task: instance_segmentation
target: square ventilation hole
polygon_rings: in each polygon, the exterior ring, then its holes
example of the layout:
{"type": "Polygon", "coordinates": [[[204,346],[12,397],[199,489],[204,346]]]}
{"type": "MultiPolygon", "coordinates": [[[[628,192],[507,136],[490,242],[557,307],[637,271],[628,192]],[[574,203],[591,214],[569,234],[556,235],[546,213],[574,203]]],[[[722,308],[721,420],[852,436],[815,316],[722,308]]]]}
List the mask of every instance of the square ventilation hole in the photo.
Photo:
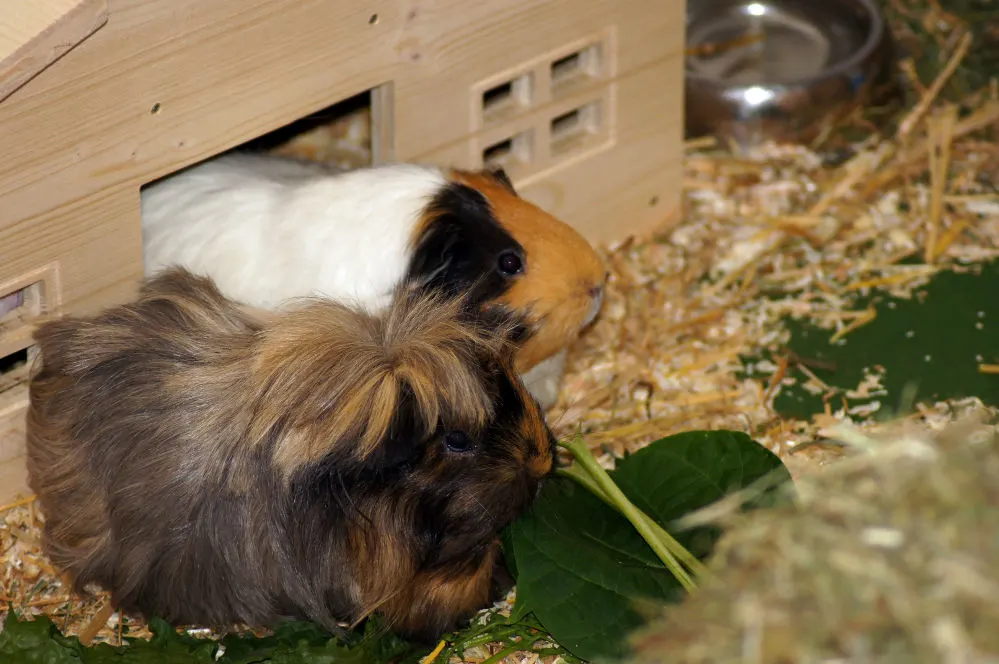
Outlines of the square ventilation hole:
{"type": "Polygon", "coordinates": [[[30,348],[23,348],[0,358],[0,393],[4,392],[23,383],[27,380],[32,358],[32,354],[30,348]]]}
{"type": "Polygon", "coordinates": [[[601,102],[598,100],[570,110],[553,118],[550,125],[551,151],[552,156],[557,158],[580,149],[584,149],[589,146],[601,131],[601,102]]]}
{"type": "Polygon", "coordinates": [[[533,144],[533,132],[528,130],[487,146],[483,151],[482,155],[483,167],[488,168],[502,168],[512,172],[516,170],[518,166],[526,164],[532,160],[533,144]]]}
{"type": "Polygon", "coordinates": [[[598,43],[567,54],[553,61],[550,66],[550,77],[553,90],[598,77],[602,74],[602,45],[598,43]]]}
{"type": "Polygon", "coordinates": [[[523,74],[493,86],[483,91],[481,100],[483,117],[488,120],[505,115],[517,108],[526,106],[530,103],[531,85],[531,74],[523,74]]]}
{"type": "Polygon", "coordinates": [[[42,281],[37,281],[0,295],[0,333],[28,324],[31,320],[42,313],[44,297],[44,287],[42,281]]]}

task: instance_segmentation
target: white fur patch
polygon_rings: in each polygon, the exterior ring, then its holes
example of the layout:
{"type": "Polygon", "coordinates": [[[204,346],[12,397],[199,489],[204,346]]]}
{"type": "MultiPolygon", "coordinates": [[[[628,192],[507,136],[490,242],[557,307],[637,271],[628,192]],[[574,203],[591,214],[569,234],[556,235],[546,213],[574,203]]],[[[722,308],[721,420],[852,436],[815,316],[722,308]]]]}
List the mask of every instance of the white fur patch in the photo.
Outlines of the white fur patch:
{"type": "Polygon", "coordinates": [[[214,279],[225,295],[258,307],[275,308],[288,299],[318,294],[376,309],[387,304],[391,290],[406,273],[413,229],[427,203],[448,181],[436,167],[410,164],[396,164],[339,173],[323,167],[273,156],[227,153],[148,186],[142,193],[142,217],[145,271],[148,276],[173,264],[214,279]]]}
{"type": "Polygon", "coordinates": [[[527,390],[537,399],[542,409],[547,410],[554,406],[560,392],[567,358],[568,350],[564,349],[556,354],[544,360],[525,373],[521,377],[527,390]]]}

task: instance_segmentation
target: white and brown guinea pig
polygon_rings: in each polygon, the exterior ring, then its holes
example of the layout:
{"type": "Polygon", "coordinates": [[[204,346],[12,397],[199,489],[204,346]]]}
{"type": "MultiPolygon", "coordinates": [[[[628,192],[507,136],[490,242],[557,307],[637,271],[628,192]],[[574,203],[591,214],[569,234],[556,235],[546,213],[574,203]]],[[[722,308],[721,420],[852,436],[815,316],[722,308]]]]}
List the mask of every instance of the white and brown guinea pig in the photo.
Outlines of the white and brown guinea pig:
{"type": "Polygon", "coordinates": [[[268,154],[231,152],[194,166],[148,186],[141,195],[146,276],[175,264],[213,279],[227,296],[257,307],[273,308],[289,298],[318,295],[377,309],[387,305],[393,289],[403,280],[454,292],[469,292],[483,306],[499,305],[524,316],[530,330],[517,356],[516,367],[531,392],[546,409],[556,400],[568,346],[595,317],[601,305],[607,270],[594,249],[577,231],[518,195],[503,171],[467,171],[416,164],[393,164],[340,172],[322,165],[268,154]]]}

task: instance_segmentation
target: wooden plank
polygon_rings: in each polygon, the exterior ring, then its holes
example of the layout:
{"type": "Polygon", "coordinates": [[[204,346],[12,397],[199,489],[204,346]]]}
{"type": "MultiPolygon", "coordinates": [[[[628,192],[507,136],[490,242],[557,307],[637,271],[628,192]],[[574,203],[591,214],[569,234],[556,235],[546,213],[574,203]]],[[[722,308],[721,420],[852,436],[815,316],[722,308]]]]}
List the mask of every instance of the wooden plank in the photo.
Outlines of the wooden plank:
{"type": "MultiPolygon", "coordinates": [[[[103,191],[69,206],[35,216],[30,223],[16,224],[1,230],[0,275],[8,283],[23,284],[44,280],[45,288],[41,305],[45,314],[56,315],[69,311],[90,311],[112,301],[120,301],[131,296],[142,273],[141,252],[141,227],[135,222],[139,217],[139,197],[132,187],[121,187],[114,191],[103,191]]],[[[7,354],[30,345],[30,324],[9,328],[0,331],[0,348],[7,354]]]]}
{"type": "MultiPolygon", "coordinates": [[[[28,393],[26,381],[0,393],[0,463],[23,457],[24,453],[23,441],[25,430],[24,417],[28,402],[28,393]]],[[[0,502],[4,502],[1,497],[0,502]]]]}
{"type": "Polygon", "coordinates": [[[7,97],[103,26],[108,21],[107,0],[3,0],[3,9],[0,15],[0,102],[7,97]]]}
{"type": "Polygon", "coordinates": [[[0,393],[0,504],[5,504],[14,500],[19,496],[30,493],[26,483],[27,478],[25,464],[24,438],[25,434],[25,415],[28,404],[28,391],[25,383],[0,393]]]}
{"type": "MultiPolygon", "coordinates": [[[[121,0],[114,5],[114,20],[54,66],[0,104],[0,153],[10,158],[0,162],[0,240],[11,224],[33,224],[35,216],[124,184],[137,189],[146,183],[397,77],[397,56],[391,36],[399,27],[402,2],[386,7],[371,0],[348,3],[292,0],[121,0]],[[45,136],[43,143],[29,138],[45,136]],[[375,25],[368,22],[377,13],[375,25]]],[[[4,250],[11,244],[0,241],[0,273],[5,269],[4,250]]]]}
{"type": "Polygon", "coordinates": [[[0,504],[6,504],[27,496],[32,495],[27,483],[27,476],[26,461],[23,456],[7,461],[0,462],[0,504]]]}

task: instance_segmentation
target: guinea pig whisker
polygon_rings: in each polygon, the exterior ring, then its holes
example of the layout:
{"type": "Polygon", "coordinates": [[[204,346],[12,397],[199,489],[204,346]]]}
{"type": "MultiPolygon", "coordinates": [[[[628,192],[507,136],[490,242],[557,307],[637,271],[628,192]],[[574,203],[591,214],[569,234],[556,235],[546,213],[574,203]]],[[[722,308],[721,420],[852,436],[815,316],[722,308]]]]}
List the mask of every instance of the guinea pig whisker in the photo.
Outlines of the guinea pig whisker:
{"type": "Polygon", "coordinates": [[[475,502],[489,519],[491,523],[495,526],[498,522],[488,509],[475,497],[475,502]]]}
{"type": "MultiPolygon", "coordinates": [[[[567,407],[552,420],[549,424],[550,429],[555,430],[559,429],[568,412],[576,405],[575,401],[574,403],[567,404],[567,407]]],[[[576,401],[580,400],[578,397],[576,401]]]]}
{"type": "MultiPolygon", "coordinates": [[[[402,592],[403,587],[398,587],[385,592],[380,598],[376,599],[361,609],[357,617],[350,625],[349,629],[354,630],[363,622],[374,614],[382,607],[402,592]]],[[[388,627],[382,624],[383,629],[388,627]]]]}

